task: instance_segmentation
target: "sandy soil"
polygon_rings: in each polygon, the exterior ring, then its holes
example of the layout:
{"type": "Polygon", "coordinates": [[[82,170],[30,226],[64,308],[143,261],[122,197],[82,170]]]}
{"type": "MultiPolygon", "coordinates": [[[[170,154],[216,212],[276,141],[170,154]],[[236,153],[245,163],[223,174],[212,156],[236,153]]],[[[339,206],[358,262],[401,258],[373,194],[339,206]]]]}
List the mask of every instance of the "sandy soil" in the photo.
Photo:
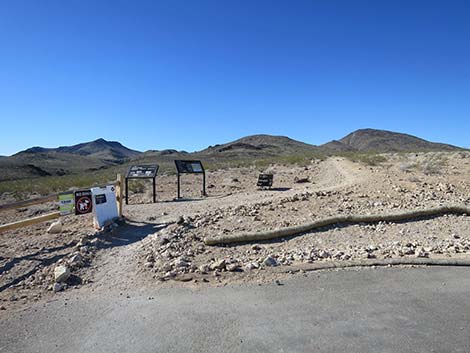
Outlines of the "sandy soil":
{"type": "MultiPolygon", "coordinates": [[[[317,261],[338,261],[367,258],[426,257],[465,257],[470,250],[470,223],[468,217],[451,215],[399,223],[359,224],[333,227],[291,238],[255,244],[210,247],[203,244],[204,237],[214,234],[273,229],[300,224],[332,215],[347,214],[386,213],[401,209],[418,209],[448,203],[470,204],[470,155],[466,153],[387,154],[387,161],[377,166],[370,166],[340,158],[316,161],[306,166],[272,166],[266,171],[274,173],[274,187],[270,190],[260,190],[255,186],[259,169],[241,168],[215,171],[208,174],[207,179],[209,197],[201,197],[201,179],[197,176],[184,176],[182,192],[185,199],[176,201],[176,176],[159,176],[157,180],[157,204],[151,204],[150,184],[144,193],[130,195],[130,205],[124,207],[127,224],[106,233],[97,233],[91,226],[91,217],[63,216],[64,231],[57,235],[46,233],[48,223],[0,234],[0,308],[8,311],[26,306],[33,301],[53,299],[54,269],[58,264],[68,265],[72,271],[66,290],[74,288],[85,291],[137,288],[151,286],[161,287],[179,285],[192,286],[223,285],[233,282],[266,282],[280,277],[280,269],[317,261]],[[78,253],[81,260],[70,263],[78,253]],[[309,182],[298,183],[299,178],[309,182]]],[[[54,208],[53,203],[0,213],[0,224],[42,213],[54,208]]]]}

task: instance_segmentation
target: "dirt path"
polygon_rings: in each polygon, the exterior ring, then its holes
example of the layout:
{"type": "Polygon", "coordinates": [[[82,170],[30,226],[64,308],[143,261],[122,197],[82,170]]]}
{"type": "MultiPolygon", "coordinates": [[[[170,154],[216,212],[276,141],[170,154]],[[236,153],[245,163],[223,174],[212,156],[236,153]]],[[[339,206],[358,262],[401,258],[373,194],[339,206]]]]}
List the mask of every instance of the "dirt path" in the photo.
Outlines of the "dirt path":
{"type": "MultiPolygon", "coordinates": [[[[247,206],[266,201],[274,203],[282,198],[291,197],[307,189],[301,184],[293,184],[291,188],[281,188],[272,190],[248,192],[241,192],[225,196],[223,195],[196,200],[165,202],[143,205],[130,205],[126,207],[125,212],[131,220],[128,225],[119,229],[111,239],[111,245],[106,249],[101,250],[95,259],[90,276],[92,282],[88,287],[92,290],[100,290],[119,289],[125,291],[131,288],[144,287],[146,283],[155,282],[147,272],[143,271],[139,263],[139,252],[148,245],[150,247],[159,231],[165,228],[169,224],[176,222],[180,216],[193,216],[216,209],[234,207],[247,206]]],[[[358,169],[354,164],[346,160],[336,158],[325,161],[315,176],[316,183],[307,190],[311,192],[330,191],[349,187],[359,182],[367,182],[367,174],[358,169]]]]}

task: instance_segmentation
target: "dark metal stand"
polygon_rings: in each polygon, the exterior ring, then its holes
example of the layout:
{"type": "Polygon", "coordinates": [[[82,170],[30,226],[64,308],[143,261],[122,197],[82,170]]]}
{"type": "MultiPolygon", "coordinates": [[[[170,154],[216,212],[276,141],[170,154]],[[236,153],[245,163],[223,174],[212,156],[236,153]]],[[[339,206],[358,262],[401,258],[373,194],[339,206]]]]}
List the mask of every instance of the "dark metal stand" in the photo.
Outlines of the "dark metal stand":
{"type": "MultiPolygon", "coordinates": [[[[177,174],[177,199],[181,199],[181,183],[180,179],[181,175],[178,171],[177,174]]],[[[203,186],[202,195],[205,197],[207,197],[206,188],[206,176],[204,171],[203,173],[201,173],[203,176],[203,186]]]]}
{"type": "Polygon", "coordinates": [[[206,176],[204,171],[203,176],[203,191],[202,195],[205,197],[207,196],[206,189],[206,176]]]}
{"type": "MultiPolygon", "coordinates": [[[[129,194],[128,189],[128,183],[129,179],[138,179],[136,178],[127,178],[126,176],[125,181],[125,201],[127,206],[128,204],[128,198],[129,194]]],[[[156,203],[156,177],[153,177],[152,185],[153,193],[153,203],[156,203]]]]}
{"type": "Polygon", "coordinates": [[[180,174],[178,171],[177,176],[177,198],[179,199],[181,198],[180,193],[180,174]]]}

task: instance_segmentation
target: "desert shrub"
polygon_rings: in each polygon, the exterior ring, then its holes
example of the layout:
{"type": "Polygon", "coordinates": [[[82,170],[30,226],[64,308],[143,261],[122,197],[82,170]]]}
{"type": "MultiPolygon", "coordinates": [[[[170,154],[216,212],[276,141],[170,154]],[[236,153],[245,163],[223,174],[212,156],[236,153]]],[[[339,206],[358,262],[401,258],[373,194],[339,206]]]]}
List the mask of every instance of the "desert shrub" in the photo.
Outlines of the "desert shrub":
{"type": "Polygon", "coordinates": [[[417,169],[420,166],[415,162],[403,162],[405,163],[401,163],[399,166],[400,171],[404,172],[408,172],[407,173],[417,169]]]}
{"type": "Polygon", "coordinates": [[[361,163],[370,166],[376,166],[381,164],[387,161],[387,158],[383,155],[379,154],[357,153],[349,153],[345,155],[345,157],[352,161],[357,163],[361,163]]]}
{"type": "Polygon", "coordinates": [[[446,167],[447,163],[447,158],[440,154],[437,154],[433,155],[427,156],[425,160],[421,162],[421,170],[424,174],[429,175],[435,175],[440,174],[442,170],[446,167]]]}
{"type": "Polygon", "coordinates": [[[0,194],[7,193],[11,193],[17,200],[28,199],[32,194],[39,195],[47,195],[74,189],[83,188],[87,188],[100,185],[104,185],[114,181],[113,173],[99,173],[97,174],[86,174],[80,175],[76,174],[63,176],[53,176],[14,180],[10,181],[4,181],[0,182],[0,194]]]}
{"type": "Polygon", "coordinates": [[[144,182],[140,180],[129,180],[129,191],[136,194],[140,194],[145,192],[146,187],[144,182]]]}

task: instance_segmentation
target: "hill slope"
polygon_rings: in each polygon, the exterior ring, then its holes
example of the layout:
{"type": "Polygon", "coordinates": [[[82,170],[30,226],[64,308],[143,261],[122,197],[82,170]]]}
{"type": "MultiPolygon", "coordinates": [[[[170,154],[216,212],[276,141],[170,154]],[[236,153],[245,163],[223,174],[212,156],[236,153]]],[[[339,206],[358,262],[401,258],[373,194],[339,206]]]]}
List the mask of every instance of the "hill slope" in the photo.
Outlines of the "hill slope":
{"type": "Polygon", "coordinates": [[[157,163],[169,170],[174,170],[173,159],[200,159],[213,167],[223,167],[229,165],[251,163],[270,160],[274,162],[284,160],[292,161],[312,158],[322,154],[333,155],[339,153],[348,152],[447,151],[459,150],[460,148],[446,144],[430,142],[411,135],[382,130],[362,129],[354,132],[339,140],[334,140],[321,146],[317,146],[294,140],[285,136],[255,135],[244,137],[234,141],[209,147],[201,151],[190,153],[175,150],[149,151],[143,153],[129,149],[118,142],[107,141],[102,139],[80,144],[55,148],[34,147],[18,153],[10,157],[0,158],[0,181],[22,179],[43,176],[58,176],[78,173],[82,174],[117,166],[108,172],[124,171],[126,167],[132,164],[138,164],[157,163]]]}
{"type": "Polygon", "coordinates": [[[450,151],[462,149],[461,148],[447,144],[431,142],[411,135],[383,130],[369,129],[360,129],[349,134],[338,141],[332,141],[319,147],[336,151],[349,151],[372,152],[388,152],[409,151],[413,152],[422,151],[450,151]]]}
{"type": "Polygon", "coordinates": [[[226,152],[236,152],[242,154],[255,154],[259,155],[266,154],[270,155],[273,154],[290,154],[312,152],[317,152],[319,147],[298,141],[285,136],[261,135],[252,135],[227,143],[208,147],[207,149],[197,152],[199,154],[220,154],[226,152]]]}
{"type": "Polygon", "coordinates": [[[42,176],[59,176],[63,175],[97,170],[120,164],[132,158],[138,157],[141,153],[130,149],[117,142],[109,141],[102,139],[93,141],[72,146],[66,146],[55,148],[51,148],[33,147],[9,157],[0,158],[0,180],[11,180],[42,176]]]}
{"type": "Polygon", "coordinates": [[[101,138],[94,141],[79,144],[71,146],[64,146],[56,148],[50,148],[34,147],[18,153],[51,153],[49,152],[74,154],[91,157],[102,160],[115,161],[131,158],[138,156],[141,152],[130,149],[115,141],[107,141],[101,138]]]}

